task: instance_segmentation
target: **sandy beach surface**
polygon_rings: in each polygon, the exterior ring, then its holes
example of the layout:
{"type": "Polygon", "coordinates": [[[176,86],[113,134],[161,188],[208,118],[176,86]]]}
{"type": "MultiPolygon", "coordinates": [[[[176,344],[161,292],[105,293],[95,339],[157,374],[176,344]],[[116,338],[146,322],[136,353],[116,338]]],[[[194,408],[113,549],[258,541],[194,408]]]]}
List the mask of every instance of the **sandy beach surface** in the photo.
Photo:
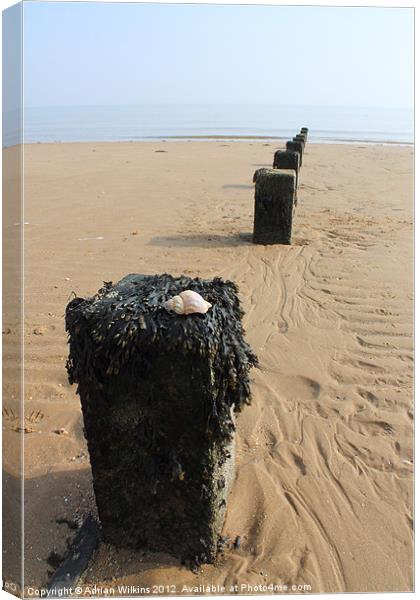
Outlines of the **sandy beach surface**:
{"type": "MultiPolygon", "coordinates": [[[[230,497],[224,533],[232,542],[240,535],[239,548],[229,544],[219,563],[194,573],[169,556],[117,551],[101,543],[83,578],[86,584],[139,586],[174,585],[179,593],[183,586],[216,585],[228,587],[246,585],[309,585],[312,592],[408,591],[412,589],[412,503],[413,461],[412,349],[413,150],[410,146],[318,145],[308,143],[301,172],[292,246],[260,246],[252,245],[254,170],[270,165],[278,142],[177,142],[38,144],[25,147],[25,412],[26,422],[25,445],[25,585],[38,587],[46,584],[84,517],[95,509],[79,400],[66,378],[67,346],[63,310],[73,295],[93,295],[105,281],[116,281],[130,272],[183,274],[208,278],[218,276],[233,280],[239,285],[247,339],[260,360],[260,368],[252,371],[253,402],[238,419],[237,476],[230,497]]],[[[19,436],[11,409],[13,397],[4,396],[4,444],[11,449],[19,436]]],[[[6,482],[12,490],[18,473],[8,453],[5,457],[6,482]]],[[[13,361],[6,355],[4,368],[13,372],[13,361]]],[[[14,151],[6,149],[6,161],[14,151]]]]}

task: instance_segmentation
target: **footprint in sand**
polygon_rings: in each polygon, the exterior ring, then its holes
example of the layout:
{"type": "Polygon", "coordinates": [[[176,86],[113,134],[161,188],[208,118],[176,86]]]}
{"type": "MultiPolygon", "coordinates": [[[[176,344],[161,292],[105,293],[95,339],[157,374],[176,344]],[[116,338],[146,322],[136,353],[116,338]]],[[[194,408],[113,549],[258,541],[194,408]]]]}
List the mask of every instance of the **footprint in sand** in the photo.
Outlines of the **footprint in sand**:
{"type": "Polygon", "coordinates": [[[278,395],[292,400],[297,398],[301,400],[315,400],[319,398],[321,391],[321,386],[317,381],[302,375],[282,375],[277,379],[276,377],[276,391],[280,394],[278,395]]]}
{"type": "Polygon", "coordinates": [[[296,454],[292,452],[292,457],[295,464],[298,468],[302,475],[306,475],[307,473],[307,469],[305,464],[302,458],[296,454]]]}
{"type": "Polygon", "coordinates": [[[369,402],[375,406],[378,407],[380,403],[379,398],[373,393],[367,390],[365,390],[361,388],[360,387],[357,391],[360,397],[369,402]]]}
{"type": "Polygon", "coordinates": [[[370,436],[379,435],[391,435],[394,433],[394,429],[388,422],[377,420],[379,421],[375,421],[360,421],[362,428],[366,429],[366,433],[370,436]]]}
{"type": "Polygon", "coordinates": [[[301,382],[305,385],[310,392],[313,399],[315,399],[319,397],[321,390],[321,385],[316,381],[310,378],[304,376],[300,376],[300,378],[301,382]]]}
{"type": "Polygon", "coordinates": [[[21,422],[19,418],[12,409],[8,407],[4,407],[2,413],[4,421],[10,421],[10,429],[18,433],[32,433],[36,430],[34,426],[44,419],[44,413],[39,410],[34,410],[32,411],[24,417],[24,423],[21,422]]]}

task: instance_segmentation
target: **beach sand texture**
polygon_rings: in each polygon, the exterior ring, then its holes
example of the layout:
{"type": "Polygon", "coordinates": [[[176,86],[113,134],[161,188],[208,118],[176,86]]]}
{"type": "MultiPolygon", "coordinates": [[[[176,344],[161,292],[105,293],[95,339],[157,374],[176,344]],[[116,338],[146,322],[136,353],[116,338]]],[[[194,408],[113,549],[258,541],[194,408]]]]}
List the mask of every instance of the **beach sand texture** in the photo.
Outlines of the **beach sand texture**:
{"type": "MultiPolygon", "coordinates": [[[[25,434],[25,517],[26,585],[44,586],[53,569],[47,560],[52,550],[61,556],[74,533],[73,523],[93,510],[94,502],[79,400],[66,378],[67,348],[63,312],[73,293],[83,296],[95,294],[104,281],[116,281],[130,272],[184,274],[207,278],[218,276],[236,281],[239,287],[247,339],[261,362],[252,372],[253,403],[238,418],[237,477],[231,493],[224,532],[231,540],[220,563],[193,573],[168,556],[117,551],[101,544],[84,577],[85,583],[109,585],[182,585],[251,583],[310,584],[312,592],[405,591],[412,590],[412,479],[413,475],[412,404],[412,228],[412,147],[361,145],[314,145],[309,141],[304,155],[292,246],[258,246],[251,243],[253,220],[253,173],[258,167],[270,167],[277,144],[258,142],[166,142],[28,145],[25,149],[25,410],[31,431],[25,434]],[[230,547],[238,535],[242,539],[239,548],[230,547]]],[[[4,419],[6,447],[18,439],[11,418],[4,419]]],[[[6,458],[6,476],[11,485],[18,474],[6,458]]],[[[5,370],[14,368],[6,355],[5,370]]]]}

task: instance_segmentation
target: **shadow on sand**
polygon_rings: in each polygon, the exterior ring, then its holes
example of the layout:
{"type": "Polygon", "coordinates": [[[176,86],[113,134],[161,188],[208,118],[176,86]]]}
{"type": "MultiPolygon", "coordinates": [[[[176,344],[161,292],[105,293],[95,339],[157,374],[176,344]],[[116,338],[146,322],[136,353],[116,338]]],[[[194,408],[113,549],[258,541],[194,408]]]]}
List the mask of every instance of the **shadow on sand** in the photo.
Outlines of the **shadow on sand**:
{"type": "Polygon", "coordinates": [[[222,189],[253,189],[254,187],[254,185],[246,184],[224,184],[222,187],[222,189]]]}
{"type": "MultiPolygon", "coordinates": [[[[25,479],[25,536],[24,543],[25,561],[22,574],[21,547],[22,538],[17,534],[21,517],[19,498],[21,492],[20,479],[3,470],[3,484],[6,492],[5,496],[3,520],[6,525],[3,535],[9,536],[4,546],[3,569],[4,581],[17,585],[17,593],[19,589],[18,582],[24,577],[25,585],[39,589],[49,585],[56,570],[67,556],[71,545],[79,530],[76,525],[79,520],[83,521],[88,514],[96,518],[96,508],[93,493],[90,467],[72,471],[56,471],[37,477],[25,479]]],[[[97,549],[90,555],[90,563],[82,575],[92,584],[92,576],[108,575],[108,579],[115,577],[123,579],[134,575],[136,579],[150,576],[152,582],[161,569],[168,568],[179,570],[187,580],[195,578],[191,570],[181,565],[180,559],[163,553],[155,553],[123,548],[117,548],[105,543],[99,537],[97,549]]]]}
{"type": "Polygon", "coordinates": [[[212,234],[197,234],[173,236],[158,236],[153,238],[149,243],[149,245],[165,247],[199,247],[203,248],[214,247],[224,247],[228,246],[233,247],[252,244],[252,233],[248,232],[239,232],[228,235],[212,234]]]}
{"type": "Polygon", "coordinates": [[[24,479],[24,515],[25,523],[23,544],[25,557],[23,573],[22,572],[20,536],[16,535],[21,527],[21,514],[18,510],[21,487],[21,479],[3,470],[4,509],[3,534],[7,539],[4,547],[3,568],[3,577],[10,582],[18,582],[23,574],[26,586],[41,587],[47,585],[48,581],[64,556],[77,531],[77,520],[88,514],[96,514],[90,468],[81,467],[80,469],[65,471],[52,471],[47,474],[24,479]]]}

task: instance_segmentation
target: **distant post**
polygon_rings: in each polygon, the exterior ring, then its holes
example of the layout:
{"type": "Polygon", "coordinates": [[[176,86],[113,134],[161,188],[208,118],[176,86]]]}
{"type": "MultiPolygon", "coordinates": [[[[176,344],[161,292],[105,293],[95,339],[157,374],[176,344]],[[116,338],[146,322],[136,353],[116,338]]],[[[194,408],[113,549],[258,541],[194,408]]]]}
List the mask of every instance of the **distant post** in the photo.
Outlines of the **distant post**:
{"type": "Polygon", "coordinates": [[[286,145],[286,149],[291,151],[298,152],[300,156],[299,166],[303,165],[302,164],[303,147],[303,143],[304,142],[295,140],[293,141],[287,141],[286,145]]]}
{"type": "Polygon", "coordinates": [[[296,174],[296,189],[298,186],[299,170],[300,156],[298,152],[291,151],[287,150],[277,150],[274,155],[273,164],[273,169],[293,169],[296,174]]]}
{"type": "Polygon", "coordinates": [[[306,136],[303,134],[297,134],[293,139],[297,141],[302,141],[305,148],[306,142],[306,136]]]}
{"type": "Polygon", "coordinates": [[[256,171],[254,175],[255,189],[255,199],[254,222],[253,243],[260,244],[291,244],[293,214],[295,201],[296,173],[294,169],[270,169],[264,168],[256,171]]]}

